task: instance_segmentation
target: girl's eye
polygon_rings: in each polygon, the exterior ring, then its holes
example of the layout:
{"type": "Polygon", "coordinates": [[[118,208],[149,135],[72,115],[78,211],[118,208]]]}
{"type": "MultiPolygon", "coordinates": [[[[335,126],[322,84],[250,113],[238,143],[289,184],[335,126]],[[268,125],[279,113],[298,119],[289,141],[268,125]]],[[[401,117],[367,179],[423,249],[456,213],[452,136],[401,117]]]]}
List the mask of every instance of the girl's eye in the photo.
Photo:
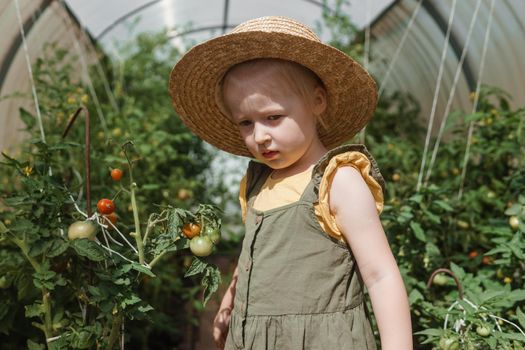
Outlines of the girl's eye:
{"type": "Polygon", "coordinates": [[[242,120],[244,121],[239,122],[239,126],[247,126],[251,125],[251,121],[247,120],[242,120]]]}
{"type": "Polygon", "coordinates": [[[281,115],[271,115],[273,116],[269,116],[268,119],[271,120],[277,120],[281,118],[283,116],[281,115]]]}

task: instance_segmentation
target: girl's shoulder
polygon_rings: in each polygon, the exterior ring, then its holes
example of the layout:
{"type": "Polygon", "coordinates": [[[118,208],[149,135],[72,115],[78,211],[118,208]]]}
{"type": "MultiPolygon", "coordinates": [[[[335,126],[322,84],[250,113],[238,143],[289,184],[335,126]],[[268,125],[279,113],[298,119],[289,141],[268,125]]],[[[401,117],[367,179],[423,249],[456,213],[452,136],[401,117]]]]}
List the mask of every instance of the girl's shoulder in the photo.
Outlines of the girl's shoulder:
{"type": "Polygon", "coordinates": [[[379,169],[377,162],[368,150],[364,144],[346,144],[333,149],[326,153],[318,162],[314,168],[314,176],[317,176],[321,182],[326,179],[330,182],[338,168],[345,166],[352,166],[359,170],[365,179],[368,178],[373,179],[380,187],[384,192],[385,188],[385,181],[379,169]]]}
{"type": "MultiPolygon", "coordinates": [[[[347,149],[332,156],[324,165],[319,186],[319,199],[316,208],[316,213],[326,232],[332,236],[338,238],[342,238],[342,234],[336,223],[335,216],[330,209],[330,192],[338,169],[349,166],[357,170],[368,187],[374,199],[377,212],[379,216],[384,209],[384,197],[383,192],[385,185],[384,180],[374,159],[367,150],[363,151],[363,148],[357,149],[347,149]]],[[[345,186],[352,186],[352,183],[345,183],[345,186]]]]}

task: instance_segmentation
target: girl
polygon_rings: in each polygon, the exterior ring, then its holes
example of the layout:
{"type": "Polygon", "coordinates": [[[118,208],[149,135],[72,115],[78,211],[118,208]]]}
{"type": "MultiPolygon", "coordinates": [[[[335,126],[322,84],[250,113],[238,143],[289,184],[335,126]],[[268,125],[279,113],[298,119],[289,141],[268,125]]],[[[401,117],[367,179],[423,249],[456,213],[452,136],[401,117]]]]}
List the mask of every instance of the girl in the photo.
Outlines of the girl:
{"type": "Polygon", "coordinates": [[[241,24],[230,33],[195,46],[175,66],[170,77],[170,91],[175,108],[185,124],[204,140],[228,152],[253,158],[241,183],[240,200],[246,231],[237,267],[214,322],[214,339],[220,349],[377,349],[364,299],[364,286],[368,289],[379,330],[382,349],[412,349],[411,324],[407,296],[400,274],[378,217],[383,207],[383,179],[374,159],[363,145],[340,145],[355,135],[371,118],[377,98],[374,82],[365,70],[347,55],[321,42],[310,29],[292,20],[280,17],[264,17],[241,24]]]}

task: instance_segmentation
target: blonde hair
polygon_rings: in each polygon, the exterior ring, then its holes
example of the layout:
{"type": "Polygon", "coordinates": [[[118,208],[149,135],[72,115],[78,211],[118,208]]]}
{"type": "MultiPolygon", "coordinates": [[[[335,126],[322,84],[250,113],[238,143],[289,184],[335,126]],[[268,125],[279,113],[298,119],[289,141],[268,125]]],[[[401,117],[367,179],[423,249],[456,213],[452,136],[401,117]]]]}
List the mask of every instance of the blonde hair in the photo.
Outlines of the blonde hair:
{"type": "MultiPolygon", "coordinates": [[[[233,66],[226,72],[221,82],[220,101],[220,108],[230,114],[224,103],[224,90],[233,83],[231,73],[240,69],[251,69],[255,67],[264,69],[268,69],[272,72],[277,73],[277,77],[298,96],[300,96],[305,103],[310,106],[312,102],[313,93],[316,86],[326,90],[322,81],[313,71],[295,62],[276,58],[259,58],[239,63],[233,66]]],[[[317,121],[326,129],[326,125],[322,114],[316,116],[317,121]]]]}

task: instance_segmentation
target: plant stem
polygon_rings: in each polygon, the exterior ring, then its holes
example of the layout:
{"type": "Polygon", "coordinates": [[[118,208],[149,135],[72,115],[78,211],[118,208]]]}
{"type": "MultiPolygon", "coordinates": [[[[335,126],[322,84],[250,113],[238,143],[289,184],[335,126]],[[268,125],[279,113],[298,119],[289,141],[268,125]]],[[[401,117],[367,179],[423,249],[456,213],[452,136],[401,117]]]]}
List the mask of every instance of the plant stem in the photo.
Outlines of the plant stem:
{"type": "Polygon", "coordinates": [[[52,327],[51,307],[50,298],[50,293],[46,288],[42,288],[42,296],[44,311],[44,332],[47,340],[53,336],[52,327]]]}
{"type": "Polygon", "coordinates": [[[137,186],[134,182],[131,185],[131,199],[134,218],[135,228],[134,236],[137,244],[137,248],[139,255],[139,263],[143,266],[145,261],[144,256],[144,250],[142,238],[140,230],[140,223],[137,205],[136,202],[135,193],[137,186]]]}
{"type": "Polygon", "coordinates": [[[111,331],[109,336],[108,345],[108,349],[112,350],[114,346],[118,339],[122,322],[122,317],[120,313],[117,313],[113,318],[112,322],[111,331]]]}
{"type": "Polygon", "coordinates": [[[136,194],[137,184],[133,180],[133,174],[132,170],[133,166],[132,162],[128,156],[126,149],[126,146],[130,145],[133,146],[133,142],[128,141],[122,145],[123,152],[125,156],[128,163],[129,172],[130,178],[131,202],[133,213],[134,218],[135,232],[132,233],[136,241],[139,258],[139,263],[143,266],[145,262],[144,255],[144,247],[140,227],[140,223],[138,209],[136,201],[136,194]]]}
{"type": "Polygon", "coordinates": [[[41,267],[39,263],[32,257],[29,254],[29,248],[25,242],[24,240],[21,240],[13,237],[12,240],[22,251],[23,254],[32,266],[36,272],[40,272],[41,271],[41,267]]]}
{"type": "Polygon", "coordinates": [[[167,252],[168,251],[162,251],[159,255],[154,258],[149,264],[150,268],[154,268],[153,267],[167,252]]]}

